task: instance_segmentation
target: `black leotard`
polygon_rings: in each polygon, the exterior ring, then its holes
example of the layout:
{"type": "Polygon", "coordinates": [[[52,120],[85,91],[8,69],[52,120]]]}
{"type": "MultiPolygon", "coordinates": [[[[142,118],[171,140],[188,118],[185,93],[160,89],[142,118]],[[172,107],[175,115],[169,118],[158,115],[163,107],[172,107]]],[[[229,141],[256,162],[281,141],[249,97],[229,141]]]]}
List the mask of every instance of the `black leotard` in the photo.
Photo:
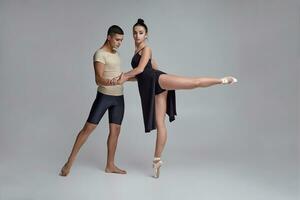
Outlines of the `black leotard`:
{"type": "MultiPolygon", "coordinates": [[[[144,71],[136,76],[138,84],[139,92],[141,100],[145,130],[145,132],[149,132],[152,130],[156,129],[155,118],[155,95],[162,93],[167,90],[161,88],[158,81],[160,75],[166,73],[159,70],[152,69],[151,58],[144,69],[144,71]]],[[[167,99],[167,113],[169,116],[169,121],[171,122],[175,120],[176,110],[176,105],[175,90],[168,90],[167,99]]],[[[132,68],[136,68],[138,66],[141,56],[138,51],[133,57],[131,62],[132,68]]]]}

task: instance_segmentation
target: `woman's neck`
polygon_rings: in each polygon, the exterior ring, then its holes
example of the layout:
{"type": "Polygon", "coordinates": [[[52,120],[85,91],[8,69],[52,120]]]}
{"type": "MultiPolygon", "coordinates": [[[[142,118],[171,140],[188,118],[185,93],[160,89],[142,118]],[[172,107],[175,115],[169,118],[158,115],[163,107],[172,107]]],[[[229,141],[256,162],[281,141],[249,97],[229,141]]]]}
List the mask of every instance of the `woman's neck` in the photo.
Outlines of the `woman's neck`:
{"type": "Polygon", "coordinates": [[[135,44],[136,51],[137,51],[145,47],[146,45],[146,43],[142,42],[143,43],[135,44]]]}

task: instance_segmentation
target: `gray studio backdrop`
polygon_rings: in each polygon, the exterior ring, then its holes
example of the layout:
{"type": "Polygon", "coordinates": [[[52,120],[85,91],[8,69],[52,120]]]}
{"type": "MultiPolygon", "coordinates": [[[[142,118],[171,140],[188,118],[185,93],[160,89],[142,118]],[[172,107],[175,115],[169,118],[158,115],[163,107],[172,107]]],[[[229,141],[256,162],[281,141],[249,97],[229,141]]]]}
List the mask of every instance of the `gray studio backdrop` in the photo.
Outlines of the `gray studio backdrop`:
{"type": "MultiPolygon", "coordinates": [[[[220,77],[228,75],[236,76],[240,83],[230,86],[218,86],[202,89],[183,91],[177,91],[177,106],[178,116],[172,124],[168,123],[168,142],[163,156],[166,161],[165,174],[170,170],[177,168],[170,176],[182,175],[179,179],[185,176],[184,171],[190,171],[188,183],[195,186],[203,177],[194,178],[203,165],[219,166],[246,167],[241,171],[254,179],[256,191],[244,189],[245,200],[252,193],[251,199],[296,199],[299,193],[299,107],[300,5],[299,0],[254,0],[146,1],[131,0],[127,1],[66,1],[0,0],[0,88],[1,92],[0,109],[0,199],[19,199],[18,195],[31,199],[45,199],[55,192],[55,181],[61,181],[57,174],[68,155],[78,131],[82,128],[96,94],[92,57],[96,49],[102,45],[105,39],[107,28],[114,23],[121,26],[125,33],[123,44],[119,50],[121,56],[123,72],[131,69],[130,63],[134,50],[132,35],[132,26],[140,16],[149,27],[149,43],[161,70],[174,74],[188,76],[207,76],[220,77]],[[44,183],[49,187],[40,189],[44,183]],[[263,191],[270,192],[263,195],[259,193],[263,191]]],[[[140,180],[146,179],[151,170],[151,162],[154,147],[155,131],[148,135],[143,132],[142,114],[136,82],[125,83],[125,96],[126,110],[116,158],[116,163],[138,177],[140,188],[144,183],[140,180]]],[[[83,173],[85,167],[93,167],[91,174],[102,174],[105,164],[108,121],[106,114],[79,154],[72,176],[76,177],[83,173]]],[[[166,198],[194,197],[200,191],[193,187],[190,192],[188,184],[180,186],[169,185],[172,192],[161,194],[166,198]],[[177,187],[182,189],[187,195],[180,193],[177,187]]],[[[225,194],[217,190],[206,194],[219,199],[217,194],[223,195],[223,199],[234,199],[234,191],[225,194]]],[[[83,190],[78,189],[78,198],[83,190]]],[[[76,189],[67,187],[67,191],[76,189]]]]}

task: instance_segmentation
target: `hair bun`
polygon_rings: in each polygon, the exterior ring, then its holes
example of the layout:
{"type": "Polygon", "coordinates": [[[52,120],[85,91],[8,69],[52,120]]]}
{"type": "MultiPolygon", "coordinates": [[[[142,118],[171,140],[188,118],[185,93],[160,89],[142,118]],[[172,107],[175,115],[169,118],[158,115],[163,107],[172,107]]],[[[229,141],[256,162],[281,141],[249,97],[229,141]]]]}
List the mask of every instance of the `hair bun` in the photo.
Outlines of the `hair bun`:
{"type": "Polygon", "coordinates": [[[139,18],[137,22],[137,23],[142,24],[144,24],[144,20],[140,18],[139,18]]]}

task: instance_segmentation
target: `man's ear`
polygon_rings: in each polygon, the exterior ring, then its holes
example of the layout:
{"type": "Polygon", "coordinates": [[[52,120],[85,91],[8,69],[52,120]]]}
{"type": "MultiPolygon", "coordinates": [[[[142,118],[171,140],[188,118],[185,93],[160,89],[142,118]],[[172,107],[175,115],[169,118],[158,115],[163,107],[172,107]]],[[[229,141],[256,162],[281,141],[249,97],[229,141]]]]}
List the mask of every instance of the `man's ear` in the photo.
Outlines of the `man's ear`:
{"type": "Polygon", "coordinates": [[[109,35],[107,37],[108,42],[109,41],[110,41],[112,37],[109,35]]]}

